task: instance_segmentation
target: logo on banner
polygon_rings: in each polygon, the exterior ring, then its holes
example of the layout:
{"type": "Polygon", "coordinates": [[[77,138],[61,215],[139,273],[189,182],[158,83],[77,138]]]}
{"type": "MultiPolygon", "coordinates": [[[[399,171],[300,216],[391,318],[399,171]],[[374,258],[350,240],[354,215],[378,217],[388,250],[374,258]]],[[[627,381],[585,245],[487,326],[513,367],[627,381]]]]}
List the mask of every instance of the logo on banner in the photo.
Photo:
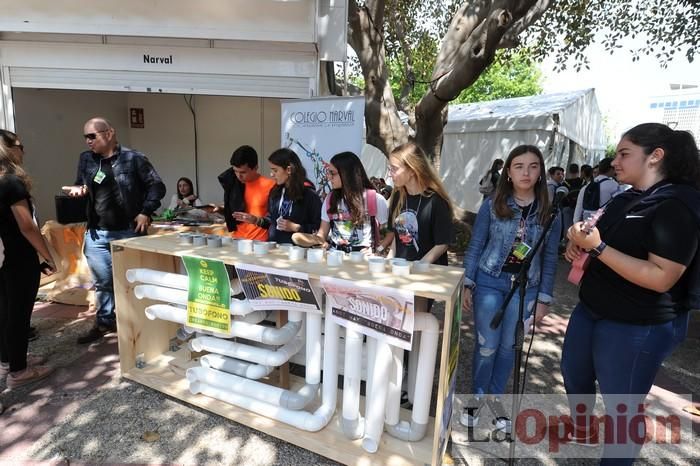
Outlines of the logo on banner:
{"type": "Polygon", "coordinates": [[[351,126],[356,123],[354,110],[335,110],[325,111],[301,111],[291,112],[289,116],[289,121],[295,126],[317,127],[320,126],[351,126]]]}
{"type": "Polygon", "coordinates": [[[355,282],[327,277],[321,277],[321,283],[331,304],[331,315],[334,321],[347,328],[348,324],[356,324],[355,331],[407,350],[411,349],[414,324],[414,293],[396,289],[372,285],[359,285],[355,282]]]}
{"type": "Polygon", "coordinates": [[[206,330],[222,333],[229,333],[231,320],[230,307],[230,280],[225,265],[222,261],[186,256],[182,257],[189,278],[187,312],[187,325],[191,327],[206,330]]]}
{"type": "Polygon", "coordinates": [[[247,264],[239,264],[235,267],[245,295],[254,310],[274,310],[280,308],[299,311],[321,313],[318,302],[309,282],[308,274],[298,272],[275,269],[247,264]]]}

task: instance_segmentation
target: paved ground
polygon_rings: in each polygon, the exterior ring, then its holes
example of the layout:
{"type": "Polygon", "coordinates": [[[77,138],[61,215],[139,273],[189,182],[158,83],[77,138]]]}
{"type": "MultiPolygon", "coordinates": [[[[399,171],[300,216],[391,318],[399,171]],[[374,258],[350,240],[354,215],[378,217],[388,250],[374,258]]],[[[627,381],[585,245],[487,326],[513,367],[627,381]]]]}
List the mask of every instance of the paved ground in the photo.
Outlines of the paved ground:
{"type": "MultiPolygon", "coordinates": [[[[5,464],[125,464],[227,464],[260,465],[337,464],[329,460],[253,430],[191,406],[134,383],[122,380],[119,375],[116,336],[110,336],[100,343],[85,347],[75,346],[75,336],[91,325],[90,316],[84,314],[85,308],[42,303],[36,303],[34,321],[39,328],[40,338],[31,344],[32,351],[47,355],[58,370],[49,378],[26,388],[0,393],[0,400],[7,408],[0,418],[0,463],[5,464]],[[144,436],[156,438],[150,442],[143,440],[144,436]]],[[[561,266],[557,280],[555,315],[549,317],[534,343],[530,358],[527,391],[531,393],[564,393],[558,367],[561,344],[569,313],[576,301],[576,289],[565,281],[566,267],[561,266]]],[[[691,394],[700,402],[700,316],[694,314],[689,337],[664,365],[652,393],[679,410],[686,402],[677,394],[691,394]]],[[[465,442],[464,429],[455,423],[453,441],[448,450],[453,454],[456,464],[498,464],[502,449],[465,442]]],[[[472,340],[469,318],[464,318],[457,393],[467,392],[472,340]]],[[[673,455],[666,455],[663,462],[675,464],[699,464],[700,448],[691,445],[673,455]]],[[[559,461],[545,456],[527,463],[555,463],[559,461]]],[[[567,464],[594,464],[592,460],[575,460],[567,464]]],[[[0,379],[0,390],[4,389],[4,381],[0,379]]]]}

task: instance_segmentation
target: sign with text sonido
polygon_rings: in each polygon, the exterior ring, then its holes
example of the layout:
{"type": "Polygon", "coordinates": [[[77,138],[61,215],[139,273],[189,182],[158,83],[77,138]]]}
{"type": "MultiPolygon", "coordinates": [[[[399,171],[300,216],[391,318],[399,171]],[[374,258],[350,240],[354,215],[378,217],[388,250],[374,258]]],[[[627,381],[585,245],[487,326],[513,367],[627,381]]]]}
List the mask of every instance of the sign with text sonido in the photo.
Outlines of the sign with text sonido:
{"type": "Polygon", "coordinates": [[[247,264],[236,264],[235,267],[245,295],[254,310],[273,310],[282,309],[321,313],[318,302],[309,282],[308,274],[293,271],[270,268],[247,264]]]}
{"type": "Polygon", "coordinates": [[[189,279],[187,313],[187,325],[190,327],[222,333],[229,333],[231,320],[230,307],[231,290],[229,278],[225,265],[222,261],[186,256],[182,257],[189,279]]]}
{"type": "Polygon", "coordinates": [[[325,291],[330,302],[332,311],[331,316],[340,325],[347,327],[351,325],[359,332],[370,337],[376,338],[390,344],[407,350],[411,349],[414,324],[414,296],[411,292],[373,285],[360,285],[351,281],[327,277],[321,277],[321,284],[325,291]]]}

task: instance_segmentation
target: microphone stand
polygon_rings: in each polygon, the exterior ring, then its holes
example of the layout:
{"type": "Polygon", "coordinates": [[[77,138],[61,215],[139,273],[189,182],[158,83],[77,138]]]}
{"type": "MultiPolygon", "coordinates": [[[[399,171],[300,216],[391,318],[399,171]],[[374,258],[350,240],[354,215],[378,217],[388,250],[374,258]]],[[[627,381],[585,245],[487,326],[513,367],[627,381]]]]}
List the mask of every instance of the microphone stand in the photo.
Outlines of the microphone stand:
{"type": "MultiPolygon", "coordinates": [[[[511,427],[508,464],[513,466],[515,451],[515,437],[512,433],[515,423],[514,417],[519,410],[521,401],[520,390],[520,378],[524,338],[524,324],[523,320],[525,308],[525,301],[528,273],[533,259],[541,247],[559,211],[559,202],[555,202],[552,206],[549,217],[546,222],[542,233],[534,246],[523,260],[521,268],[514,280],[512,288],[506,297],[501,307],[490,323],[490,328],[495,329],[499,327],[504,316],[505,312],[517,289],[519,293],[518,319],[516,323],[514,345],[513,343],[514,357],[513,380],[511,412],[511,427]]],[[[533,311],[536,312],[536,303],[533,311]]]]}

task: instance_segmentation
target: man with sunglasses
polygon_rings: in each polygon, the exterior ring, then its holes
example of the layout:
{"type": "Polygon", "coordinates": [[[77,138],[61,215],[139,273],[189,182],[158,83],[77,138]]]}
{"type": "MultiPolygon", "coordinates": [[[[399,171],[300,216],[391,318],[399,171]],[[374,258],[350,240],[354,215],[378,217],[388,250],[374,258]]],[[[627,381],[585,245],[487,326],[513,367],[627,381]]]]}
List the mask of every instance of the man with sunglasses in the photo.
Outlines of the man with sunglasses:
{"type": "Polygon", "coordinates": [[[84,124],[84,138],[89,149],[80,155],[75,186],[63,187],[70,196],[88,196],[87,219],[84,252],[95,283],[96,319],[95,325],[86,333],[77,339],[78,344],[90,343],[100,339],[107,333],[116,331],[116,322],[110,241],[146,234],[152,213],[159,208],[167,189],[160,177],[144,154],[119,145],[115,130],[105,118],[95,117],[84,124]]]}

